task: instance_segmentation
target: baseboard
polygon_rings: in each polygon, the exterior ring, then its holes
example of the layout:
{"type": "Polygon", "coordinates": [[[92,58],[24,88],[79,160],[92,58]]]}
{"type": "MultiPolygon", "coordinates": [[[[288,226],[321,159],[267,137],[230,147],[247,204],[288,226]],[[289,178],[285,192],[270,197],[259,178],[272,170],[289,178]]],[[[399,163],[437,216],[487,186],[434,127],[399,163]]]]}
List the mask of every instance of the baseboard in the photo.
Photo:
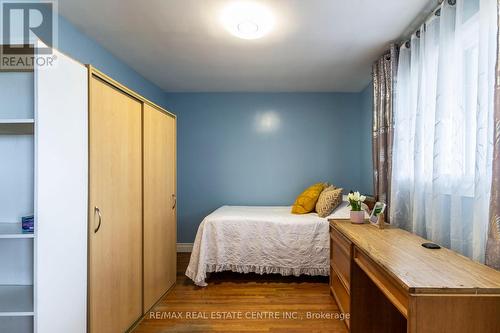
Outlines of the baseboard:
{"type": "Polygon", "coordinates": [[[177,252],[192,252],[193,244],[194,243],[177,243],[177,252]]]}

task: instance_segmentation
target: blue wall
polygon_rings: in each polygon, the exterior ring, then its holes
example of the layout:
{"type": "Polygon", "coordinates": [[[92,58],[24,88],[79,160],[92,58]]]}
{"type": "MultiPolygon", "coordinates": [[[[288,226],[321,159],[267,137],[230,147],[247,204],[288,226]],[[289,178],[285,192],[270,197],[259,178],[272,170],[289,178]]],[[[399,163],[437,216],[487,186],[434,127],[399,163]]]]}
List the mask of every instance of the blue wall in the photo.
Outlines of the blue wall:
{"type": "Polygon", "coordinates": [[[361,95],[354,93],[167,93],[168,106],[178,115],[178,242],[193,242],[199,224],[206,215],[222,205],[291,205],[298,194],[306,187],[316,182],[328,181],[347,190],[360,189],[361,183],[360,165],[361,161],[361,95]]]}
{"type": "Polygon", "coordinates": [[[361,105],[361,170],[360,168],[361,178],[360,190],[364,193],[373,195],[373,170],[371,138],[372,134],[373,108],[373,83],[372,82],[360,93],[361,105]]]}

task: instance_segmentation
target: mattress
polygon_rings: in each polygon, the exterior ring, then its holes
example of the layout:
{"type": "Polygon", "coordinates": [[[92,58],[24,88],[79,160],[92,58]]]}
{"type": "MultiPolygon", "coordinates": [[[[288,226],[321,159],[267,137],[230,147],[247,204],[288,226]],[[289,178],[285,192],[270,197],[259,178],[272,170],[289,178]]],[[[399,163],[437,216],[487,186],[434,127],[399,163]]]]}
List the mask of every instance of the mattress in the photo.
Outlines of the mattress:
{"type": "Polygon", "coordinates": [[[329,229],[328,218],[349,218],[349,208],[344,200],[329,217],[321,218],[315,213],[299,215],[291,214],[291,206],[222,206],[206,217],[199,226],[186,274],[196,285],[207,286],[205,280],[209,272],[232,271],[242,273],[275,273],[283,275],[329,275],[329,229]]]}

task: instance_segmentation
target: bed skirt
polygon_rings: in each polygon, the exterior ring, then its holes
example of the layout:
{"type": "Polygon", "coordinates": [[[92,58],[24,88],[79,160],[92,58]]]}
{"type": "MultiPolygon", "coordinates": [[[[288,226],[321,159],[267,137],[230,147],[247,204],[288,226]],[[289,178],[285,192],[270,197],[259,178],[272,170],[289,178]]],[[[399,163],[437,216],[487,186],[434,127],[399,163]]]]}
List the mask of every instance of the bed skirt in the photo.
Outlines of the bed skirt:
{"type": "MultiPolygon", "coordinates": [[[[265,274],[279,274],[283,276],[298,276],[302,275],[317,276],[329,276],[329,268],[295,268],[281,267],[261,266],[251,265],[213,264],[208,264],[207,263],[205,273],[229,271],[239,273],[254,273],[262,275],[265,274]]],[[[208,285],[205,281],[206,276],[202,278],[196,278],[196,273],[188,268],[185,274],[197,285],[203,287],[208,285]]]]}

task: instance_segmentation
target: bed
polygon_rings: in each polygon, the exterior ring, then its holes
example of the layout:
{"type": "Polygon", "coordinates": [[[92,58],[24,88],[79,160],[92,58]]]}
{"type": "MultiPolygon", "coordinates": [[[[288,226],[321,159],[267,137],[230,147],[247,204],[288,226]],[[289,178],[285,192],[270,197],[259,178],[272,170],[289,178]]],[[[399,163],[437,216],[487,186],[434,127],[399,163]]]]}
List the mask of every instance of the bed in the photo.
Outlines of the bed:
{"type": "Polygon", "coordinates": [[[207,286],[205,280],[209,272],[231,271],[242,273],[256,273],[260,274],[275,273],[283,275],[314,275],[329,276],[329,218],[349,218],[349,209],[347,201],[343,201],[329,217],[321,218],[315,213],[299,215],[291,214],[291,207],[285,206],[222,206],[206,217],[199,226],[186,274],[197,286],[207,286]]]}

